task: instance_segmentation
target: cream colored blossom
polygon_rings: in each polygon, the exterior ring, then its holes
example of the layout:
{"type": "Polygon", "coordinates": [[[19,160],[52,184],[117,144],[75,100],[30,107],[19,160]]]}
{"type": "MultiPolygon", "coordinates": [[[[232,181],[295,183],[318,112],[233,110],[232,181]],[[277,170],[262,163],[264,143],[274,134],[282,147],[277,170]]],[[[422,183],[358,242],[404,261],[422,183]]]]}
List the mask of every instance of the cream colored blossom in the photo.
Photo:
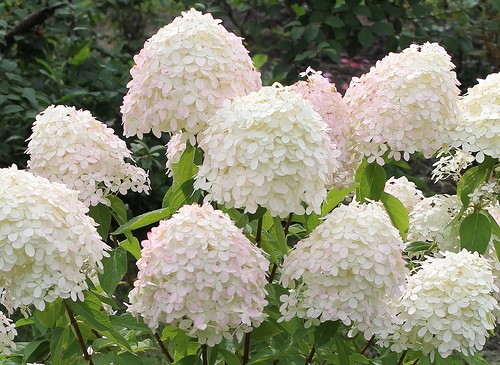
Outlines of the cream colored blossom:
{"type": "Polygon", "coordinates": [[[131,153],[127,148],[125,142],[121,140],[114,134],[113,130],[94,118],[89,111],[77,110],[73,107],[51,105],[37,116],[33,128],[33,132],[29,139],[27,152],[30,156],[28,163],[28,170],[37,175],[45,177],[51,181],[65,184],[69,189],[79,190],[79,198],[88,206],[100,203],[109,204],[106,195],[115,193],[126,194],[128,190],[146,193],[149,189],[149,179],[146,172],[142,169],[125,162],[124,159],[131,157],[131,153]]]}
{"type": "Polygon", "coordinates": [[[15,327],[15,325],[11,319],[6,317],[2,311],[0,311],[0,355],[10,355],[12,349],[16,349],[16,344],[14,343],[14,339],[17,334],[15,327]]]}
{"type": "Polygon", "coordinates": [[[121,109],[125,136],[136,135],[140,138],[151,131],[158,137],[164,132],[176,133],[182,129],[191,134],[196,134],[204,129],[206,123],[222,105],[224,100],[242,96],[257,90],[261,87],[260,73],[255,69],[241,38],[229,32],[220,24],[221,20],[214,20],[211,14],[204,14],[192,9],[183,13],[171,23],[162,28],[145,43],[143,49],[134,58],[135,64],[130,71],[132,78],[127,86],[129,90],[124,99],[121,109]]]}
{"type": "Polygon", "coordinates": [[[245,333],[260,325],[265,318],[263,311],[267,304],[264,286],[268,283],[265,276],[269,263],[262,251],[249,241],[230,219],[228,215],[207,205],[185,205],[171,219],[163,221],[148,234],[148,240],[143,241],[142,257],[137,263],[139,270],[138,277],[129,296],[131,302],[128,311],[135,315],[140,315],[152,329],[156,329],[160,323],[176,326],[187,332],[189,336],[196,337],[200,343],[212,346],[221,342],[224,337],[232,340],[233,333],[240,341],[245,333]]]}
{"type": "Polygon", "coordinates": [[[384,191],[398,198],[406,209],[409,214],[416,205],[424,199],[423,193],[416,187],[415,183],[411,182],[405,176],[397,178],[393,177],[387,180],[384,191]]]}
{"type": "Polygon", "coordinates": [[[388,157],[398,160],[402,157],[407,161],[412,153],[420,151],[428,158],[452,142],[450,131],[458,122],[460,116],[458,108],[459,83],[454,72],[451,58],[441,46],[435,43],[426,43],[422,45],[413,45],[399,53],[391,53],[371,68],[370,72],[358,78],[353,78],[344,98],[349,108],[356,132],[355,138],[361,143],[359,147],[363,154],[368,157],[368,162],[376,161],[380,164],[384,164],[383,155],[388,151],[388,157]]]}
{"type": "Polygon", "coordinates": [[[301,214],[315,212],[319,213],[327,192],[326,187],[330,182],[337,167],[336,158],[340,155],[331,145],[326,126],[318,113],[314,111],[309,101],[279,85],[275,85],[236,99],[231,103],[227,102],[210,122],[199,144],[204,151],[204,160],[196,178],[195,187],[207,191],[206,201],[214,200],[228,207],[244,208],[246,212],[254,213],[259,205],[268,209],[273,216],[284,217],[291,213],[301,214]],[[303,208],[303,203],[307,204],[307,209],[303,208]]]}
{"type": "Polygon", "coordinates": [[[435,242],[441,250],[451,250],[460,246],[458,231],[449,225],[461,208],[461,200],[455,195],[438,194],[431,197],[425,198],[415,205],[414,209],[409,213],[409,227],[407,239],[408,242],[419,241],[435,242]]]}
{"type": "Polygon", "coordinates": [[[334,148],[340,151],[340,155],[335,159],[339,164],[338,172],[335,174],[331,185],[335,188],[343,188],[352,186],[354,182],[355,171],[361,161],[362,157],[358,150],[358,145],[354,138],[354,131],[347,106],[333,83],[330,83],[328,79],[322,76],[321,73],[309,68],[301,76],[307,76],[307,81],[299,81],[288,88],[310,101],[313,107],[320,115],[329,128],[328,133],[331,139],[334,148]]]}
{"type": "Polygon", "coordinates": [[[61,184],[51,182],[45,178],[13,168],[0,169],[0,253],[0,301],[10,313],[17,308],[25,309],[32,304],[39,310],[44,310],[46,302],[52,302],[58,298],[77,300],[83,300],[83,290],[87,289],[86,274],[102,267],[101,261],[108,247],[101,239],[96,229],[94,220],[87,216],[88,209],[78,198],[78,193],[61,184]]]}
{"type": "Polygon", "coordinates": [[[282,320],[289,320],[294,317],[305,318],[310,323],[317,324],[321,322],[340,320],[346,325],[353,325],[355,330],[361,331],[368,340],[374,334],[382,333],[389,328],[396,314],[388,303],[401,295],[406,273],[405,262],[402,257],[403,243],[401,238],[381,204],[373,202],[366,204],[354,202],[334,209],[327,217],[325,221],[314,230],[309,237],[298,242],[294,249],[284,260],[281,281],[286,288],[291,288],[289,294],[280,296],[282,320]]]}
{"type": "Polygon", "coordinates": [[[462,171],[472,164],[475,159],[473,155],[469,152],[464,151],[460,149],[455,149],[453,154],[450,152],[442,152],[438,154],[439,160],[432,165],[436,167],[432,172],[432,179],[436,182],[443,180],[450,177],[455,181],[460,180],[462,171]]]}
{"type": "Polygon", "coordinates": [[[460,100],[459,104],[460,110],[464,117],[462,122],[456,129],[456,138],[461,144],[463,150],[471,152],[477,152],[476,157],[478,162],[482,162],[485,155],[495,158],[500,158],[500,73],[494,73],[489,75],[483,80],[478,80],[478,84],[468,90],[467,94],[460,100]]]}
{"type": "Polygon", "coordinates": [[[427,258],[419,271],[408,277],[408,286],[400,301],[396,302],[396,307],[401,325],[395,326],[392,333],[387,340],[382,342],[387,345],[391,342],[393,351],[400,352],[410,349],[429,354],[433,357],[436,350],[441,356],[445,358],[451,355],[454,350],[466,355],[473,354],[483,348],[490,331],[494,329],[493,310],[499,307],[497,301],[491,294],[499,291],[494,282],[491,267],[487,260],[478,254],[463,250],[459,253],[445,252],[442,257],[427,258]]]}

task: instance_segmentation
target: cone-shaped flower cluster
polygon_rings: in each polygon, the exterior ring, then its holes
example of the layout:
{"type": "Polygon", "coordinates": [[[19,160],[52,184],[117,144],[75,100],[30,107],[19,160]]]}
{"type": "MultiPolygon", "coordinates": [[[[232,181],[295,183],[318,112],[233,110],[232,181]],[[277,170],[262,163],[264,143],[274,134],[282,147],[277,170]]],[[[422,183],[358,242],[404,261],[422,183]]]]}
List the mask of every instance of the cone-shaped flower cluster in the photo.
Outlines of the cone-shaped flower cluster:
{"type": "Polygon", "coordinates": [[[415,184],[404,177],[397,178],[391,177],[386,183],[384,191],[398,198],[406,209],[408,213],[412,211],[415,206],[425,198],[421,190],[418,189],[415,184]]]}
{"type": "Polygon", "coordinates": [[[207,201],[214,200],[229,207],[245,208],[246,212],[254,213],[259,206],[265,207],[274,216],[284,217],[291,213],[301,214],[320,211],[321,204],[326,196],[326,187],[329,183],[337,166],[336,159],[340,153],[332,148],[327,132],[327,127],[318,113],[314,111],[309,101],[279,85],[263,88],[259,91],[225,104],[209,122],[200,144],[205,153],[204,160],[197,177],[195,187],[208,191],[207,201]],[[307,209],[303,208],[303,203],[307,204],[307,209]]]}
{"type": "Polygon", "coordinates": [[[367,73],[358,78],[353,78],[345,96],[353,121],[356,126],[356,137],[360,144],[360,148],[370,162],[375,160],[380,164],[384,163],[382,156],[388,150],[388,158],[401,159],[401,153],[406,161],[411,154],[419,150],[428,158],[444,146],[451,144],[450,128],[458,123],[459,113],[458,105],[459,85],[450,57],[442,47],[435,43],[426,43],[420,46],[413,45],[399,53],[391,53],[379,62],[367,73]]]}
{"type": "Polygon", "coordinates": [[[62,184],[52,183],[48,180],[25,171],[18,170],[14,167],[0,170],[0,253],[0,301],[10,312],[17,307],[23,309],[32,304],[39,310],[43,310],[46,302],[51,302],[58,298],[83,299],[82,291],[87,289],[86,273],[102,267],[101,260],[108,246],[103,242],[97,232],[94,220],[85,215],[89,210],[78,198],[78,192],[68,189],[62,184]]]}
{"type": "Polygon", "coordinates": [[[389,338],[392,342],[392,350],[401,352],[407,349],[420,350],[425,354],[433,354],[436,349],[442,357],[447,357],[455,350],[467,355],[482,349],[488,336],[488,332],[494,328],[494,319],[492,312],[497,306],[497,301],[491,294],[499,291],[494,282],[491,268],[487,260],[478,254],[463,250],[458,253],[445,252],[443,258],[428,258],[417,273],[408,278],[408,287],[402,298],[397,303],[398,318],[402,324],[396,327],[394,332],[389,338]]]}
{"type": "Polygon", "coordinates": [[[195,10],[191,9],[175,19],[172,23],[162,28],[146,42],[139,54],[134,57],[135,64],[131,70],[132,79],[127,86],[129,90],[123,101],[121,109],[123,116],[124,132],[126,136],[138,135],[140,138],[151,131],[158,137],[164,132],[176,133],[182,129],[191,134],[196,134],[203,130],[208,119],[212,117],[217,109],[221,107],[224,100],[246,95],[252,91],[258,90],[261,86],[260,74],[256,70],[240,38],[229,32],[209,14],[203,14],[195,10]]]}
{"type": "Polygon", "coordinates": [[[455,195],[445,195],[443,194],[425,198],[415,205],[409,216],[409,228],[407,238],[409,242],[416,241],[436,242],[441,250],[451,250],[459,243],[458,234],[452,227],[448,227],[449,224],[460,210],[461,206],[460,198],[455,195]]]}
{"type": "Polygon", "coordinates": [[[11,319],[7,318],[1,310],[0,313],[0,355],[11,355],[11,349],[15,349],[16,345],[13,340],[17,333],[15,326],[11,319]]]}
{"type": "Polygon", "coordinates": [[[281,320],[289,320],[294,317],[305,318],[314,323],[324,322],[330,320],[340,320],[346,325],[352,325],[368,339],[374,334],[383,332],[390,327],[395,313],[387,303],[400,296],[406,273],[405,262],[402,257],[403,242],[380,203],[361,204],[353,201],[350,205],[337,207],[327,216],[326,220],[313,231],[309,237],[299,242],[291,253],[285,257],[282,272],[282,283],[285,287],[293,288],[288,295],[282,295],[280,299],[283,303],[280,310],[283,316],[281,320]],[[297,287],[295,281],[299,283],[297,287]]]}
{"type": "Polygon", "coordinates": [[[339,168],[332,181],[332,186],[336,188],[343,188],[351,186],[354,182],[355,171],[361,160],[362,155],[358,152],[357,143],[353,138],[354,133],[348,110],[345,102],[333,83],[330,83],[328,79],[322,76],[321,73],[308,68],[304,75],[307,76],[307,81],[300,81],[289,87],[289,90],[294,91],[310,102],[313,107],[320,115],[329,128],[329,135],[334,147],[342,153],[336,158],[339,164],[339,168]]]}
{"type": "Polygon", "coordinates": [[[231,339],[234,333],[240,341],[245,333],[260,325],[265,317],[263,310],[267,304],[264,286],[267,282],[265,274],[269,264],[262,251],[254,246],[234,224],[226,213],[213,209],[210,205],[185,205],[169,220],[160,222],[159,226],[152,229],[143,245],[142,256],[137,264],[139,269],[138,278],[129,296],[131,302],[128,311],[135,315],[141,315],[149,326],[154,329],[161,323],[173,325],[187,331],[188,335],[196,337],[200,343],[212,346],[221,342],[224,337],[231,339]]]}
{"type": "Polygon", "coordinates": [[[468,90],[467,94],[460,100],[459,104],[460,110],[464,117],[461,125],[457,126],[457,135],[456,139],[462,143],[462,147],[465,151],[474,152],[478,152],[477,159],[481,162],[486,155],[496,158],[500,158],[500,73],[489,74],[484,80],[478,80],[478,84],[468,90]]]}
{"type": "Polygon", "coordinates": [[[27,152],[30,156],[28,163],[28,169],[33,173],[47,178],[51,181],[63,183],[70,189],[78,190],[80,199],[88,206],[100,203],[107,203],[106,195],[110,193],[117,193],[126,194],[128,190],[146,193],[149,189],[149,179],[145,171],[124,161],[132,155],[125,143],[114,134],[113,130],[94,118],[89,111],[77,110],[73,107],[61,106],[50,106],[37,116],[33,128],[33,132],[29,139],[27,152]]]}

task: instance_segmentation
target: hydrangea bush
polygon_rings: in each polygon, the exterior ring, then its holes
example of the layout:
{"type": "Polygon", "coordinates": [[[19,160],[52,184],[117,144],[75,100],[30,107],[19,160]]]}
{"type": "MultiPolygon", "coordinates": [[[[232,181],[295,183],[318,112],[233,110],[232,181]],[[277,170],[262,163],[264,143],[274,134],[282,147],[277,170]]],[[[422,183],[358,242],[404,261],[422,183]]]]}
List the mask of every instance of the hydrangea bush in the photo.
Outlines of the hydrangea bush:
{"type": "Polygon", "coordinates": [[[213,17],[190,9],[150,38],[135,59],[122,109],[125,136],[169,133],[165,182],[172,180],[161,205],[141,214],[133,213],[117,194],[149,192],[148,174],[134,164],[126,144],[89,112],[62,105],[52,106],[36,117],[26,151],[30,158],[27,172],[14,166],[0,170],[0,365],[140,364],[217,365],[257,364],[371,364],[375,365],[484,364],[480,353],[496,324],[500,246],[500,196],[498,149],[500,142],[500,79],[493,73],[460,97],[450,57],[439,44],[415,45],[381,59],[367,74],[353,80],[344,97],[321,72],[307,69],[297,84],[263,86],[241,39],[225,30],[213,17]],[[394,162],[417,153],[437,159],[429,179],[456,181],[456,194],[427,196],[406,176],[387,176],[394,162]]]}

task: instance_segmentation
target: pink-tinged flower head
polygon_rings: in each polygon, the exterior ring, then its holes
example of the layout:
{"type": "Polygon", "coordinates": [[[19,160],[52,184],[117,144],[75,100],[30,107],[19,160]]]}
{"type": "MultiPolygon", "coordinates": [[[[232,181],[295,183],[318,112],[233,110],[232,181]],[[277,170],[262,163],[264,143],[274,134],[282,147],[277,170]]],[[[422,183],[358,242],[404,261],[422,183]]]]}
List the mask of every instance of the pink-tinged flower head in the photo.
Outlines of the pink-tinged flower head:
{"type": "Polygon", "coordinates": [[[45,304],[59,298],[83,299],[83,290],[87,289],[86,275],[102,268],[101,260],[109,248],[101,239],[96,229],[94,220],[86,215],[88,209],[78,198],[78,192],[68,189],[65,185],[51,182],[45,178],[20,170],[14,166],[10,168],[0,169],[0,260],[0,301],[10,313],[17,308],[25,309],[32,304],[39,310],[44,310],[45,304]]]}
{"type": "Polygon", "coordinates": [[[325,221],[314,230],[309,237],[298,242],[293,251],[284,259],[281,282],[284,286],[291,289],[288,295],[283,295],[279,298],[283,304],[280,309],[282,316],[281,320],[289,320],[295,316],[307,319],[309,323],[316,324],[331,320],[340,320],[346,325],[353,325],[355,331],[361,331],[367,339],[389,328],[395,314],[388,302],[400,296],[406,273],[405,262],[402,257],[403,241],[380,203],[361,204],[357,202],[335,208],[327,217],[325,221]]]}
{"type": "Polygon", "coordinates": [[[491,267],[487,260],[476,253],[472,253],[464,249],[460,253],[444,252],[442,257],[431,257],[424,261],[420,270],[407,278],[408,284],[407,289],[401,299],[396,302],[396,308],[398,312],[398,319],[401,324],[394,327],[385,344],[392,343],[391,350],[401,352],[408,349],[420,351],[433,357],[436,350],[441,356],[445,358],[451,355],[453,351],[461,352],[466,356],[482,349],[489,335],[489,331],[494,329],[494,321],[493,312],[498,306],[497,300],[491,295],[499,290],[494,283],[494,278],[491,267]]]}
{"type": "Polygon", "coordinates": [[[379,62],[367,73],[358,78],[353,78],[345,96],[356,131],[356,137],[360,144],[360,148],[370,163],[375,160],[380,164],[384,163],[382,156],[387,152],[389,158],[401,159],[401,154],[406,161],[411,154],[420,150],[427,159],[442,148],[449,146],[452,141],[450,132],[459,121],[458,97],[459,93],[458,83],[451,58],[441,46],[435,43],[426,43],[422,45],[413,45],[399,53],[391,53],[379,62]]]}
{"type": "Polygon", "coordinates": [[[176,326],[186,331],[189,336],[196,337],[200,343],[212,346],[221,342],[223,337],[231,339],[234,334],[240,341],[245,333],[260,325],[265,318],[263,311],[267,304],[265,286],[267,282],[265,274],[269,264],[262,251],[249,241],[230,219],[228,215],[207,205],[185,205],[171,219],[163,221],[149,233],[148,240],[143,241],[142,257],[137,263],[139,270],[138,277],[129,296],[131,304],[127,310],[135,315],[140,315],[152,329],[156,329],[160,323],[176,326]]]}
{"type": "Polygon", "coordinates": [[[145,43],[143,49],[134,58],[135,64],[130,71],[132,79],[127,86],[129,90],[124,99],[121,109],[125,136],[136,135],[140,138],[151,131],[158,137],[164,132],[175,133],[183,129],[189,134],[196,134],[204,129],[206,123],[222,105],[224,100],[242,96],[257,90],[261,87],[260,73],[255,69],[241,38],[229,32],[220,24],[221,20],[214,20],[211,14],[204,14],[192,9],[185,12],[168,25],[162,28],[145,43]]]}
{"type": "Polygon", "coordinates": [[[336,188],[343,188],[351,186],[354,182],[354,177],[356,169],[360,162],[362,157],[357,148],[357,142],[353,139],[354,133],[353,127],[346,104],[341,95],[336,89],[335,84],[331,83],[321,73],[309,68],[302,75],[307,77],[307,81],[299,81],[287,89],[297,93],[310,102],[316,112],[318,112],[329,128],[328,133],[335,148],[340,151],[340,155],[336,159],[339,164],[339,168],[334,177],[331,185],[336,188]]]}
{"type": "Polygon", "coordinates": [[[15,325],[12,320],[6,317],[2,311],[0,311],[0,355],[10,355],[12,349],[16,349],[16,344],[14,343],[14,339],[17,334],[15,327],[15,325]]]}
{"type": "Polygon", "coordinates": [[[28,169],[33,173],[47,178],[51,181],[65,184],[70,189],[78,190],[80,199],[88,206],[101,203],[108,204],[106,195],[115,193],[126,194],[128,190],[146,193],[149,189],[149,179],[147,173],[142,169],[125,162],[124,159],[131,157],[131,153],[127,148],[125,143],[114,134],[113,130],[94,118],[89,111],[77,110],[73,107],[60,105],[49,107],[37,116],[33,128],[33,132],[29,139],[27,152],[30,156],[28,163],[28,169]]]}
{"type": "Polygon", "coordinates": [[[269,210],[273,216],[285,217],[292,212],[298,214],[320,212],[321,204],[326,196],[328,186],[338,165],[336,159],[340,153],[332,148],[325,124],[318,113],[314,111],[309,101],[279,85],[275,85],[236,99],[231,103],[226,103],[209,122],[199,146],[204,150],[204,160],[196,178],[195,186],[208,192],[207,201],[214,200],[229,207],[244,208],[246,212],[254,213],[260,205],[269,210]],[[303,203],[307,204],[307,209],[303,208],[303,203]]]}
{"type": "Polygon", "coordinates": [[[470,152],[477,152],[476,159],[481,163],[485,155],[495,158],[500,158],[500,73],[494,73],[489,75],[483,80],[478,80],[478,84],[468,90],[467,94],[459,101],[460,112],[464,115],[463,123],[456,127],[456,140],[462,144],[462,150],[470,152]]]}

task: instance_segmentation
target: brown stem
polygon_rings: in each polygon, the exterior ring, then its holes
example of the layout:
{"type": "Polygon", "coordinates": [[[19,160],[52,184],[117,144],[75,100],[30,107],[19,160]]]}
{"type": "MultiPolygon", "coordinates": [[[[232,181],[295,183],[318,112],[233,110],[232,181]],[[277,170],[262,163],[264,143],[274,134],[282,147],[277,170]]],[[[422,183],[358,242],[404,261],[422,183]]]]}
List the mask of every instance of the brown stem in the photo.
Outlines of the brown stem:
{"type": "Polygon", "coordinates": [[[277,264],[273,263],[273,265],[270,273],[267,279],[269,283],[272,283],[273,280],[277,270],[277,264]]]}
{"type": "Polygon", "coordinates": [[[404,361],[404,359],[407,353],[407,350],[405,350],[401,355],[397,364],[398,365],[402,365],[404,361]]]}
{"type": "Polygon", "coordinates": [[[201,348],[202,350],[202,365],[208,365],[208,361],[207,346],[206,344],[203,344],[201,348]]]}
{"type": "Polygon", "coordinates": [[[85,361],[87,361],[89,365],[94,365],[90,356],[87,350],[87,348],[84,340],[80,330],[76,319],[72,311],[66,302],[66,300],[63,300],[63,304],[68,315],[70,319],[70,322],[73,328],[84,357],[85,361]]]}
{"type": "Polygon", "coordinates": [[[364,355],[364,354],[373,343],[375,339],[375,336],[372,336],[361,351],[360,354],[364,355]]]}
{"type": "Polygon", "coordinates": [[[290,226],[292,221],[293,213],[289,213],[291,214],[289,215],[287,221],[285,225],[284,230],[285,237],[287,236],[289,229],[290,226]]]}
{"type": "Polygon", "coordinates": [[[312,364],[312,361],[314,357],[315,353],[315,346],[312,346],[311,351],[309,355],[306,360],[305,365],[312,364]]]}
{"type": "Polygon", "coordinates": [[[262,238],[262,231],[263,221],[263,217],[260,217],[258,221],[257,228],[256,239],[256,243],[257,247],[260,247],[260,245],[262,238]]]}
{"type": "Polygon", "coordinates": [[[250,342],[251,334],[250,332],[245,334],[244,347],[244,351],[242,363],[244,365],[248,363],[250,350],[250,342]]]}
{"type": "Polygon", "coordinates": [[[154,332],[154,336],[157,341],[160,348],[162,352],[170,363],[174,362],[174,360],[170,354],[168,350],[165,346],[158,333],[156,332],[154,332]]]}
{"type": "Polygon", "coordinates": [[[414,365],[418,364],[418,363],[420,359],[418,358],[411,364],[414,365]]]}

